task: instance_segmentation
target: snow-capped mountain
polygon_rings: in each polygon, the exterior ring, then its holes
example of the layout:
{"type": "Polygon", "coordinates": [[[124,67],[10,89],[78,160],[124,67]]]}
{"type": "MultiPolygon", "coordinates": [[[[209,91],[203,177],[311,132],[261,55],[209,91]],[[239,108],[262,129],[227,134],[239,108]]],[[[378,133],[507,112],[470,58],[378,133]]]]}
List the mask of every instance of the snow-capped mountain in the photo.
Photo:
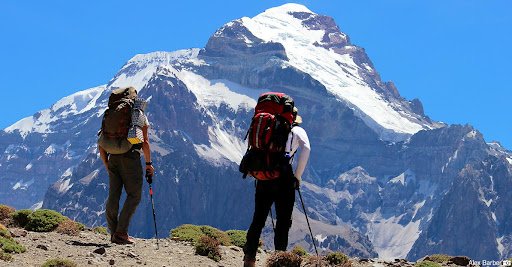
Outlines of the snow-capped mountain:
{"type": "MultiPolygon", "coordinates": [[[[293,96],[302,116],[312,144],[312,152],[302,188],[317,240],[322,248],[341,250],[360,257],[407,258],[414,260],[431,253],[463,254],[476,259],[498,259],[512,256],[511,194],[512,178],[512,154],[497,143],[487,144],[480,133],[471,126],[447,125],[432,121],[425,115],[420,100],[404,100],[392,82],[383,82],[363,48],[355,46],[330,17],[319,15],[299,4],[287,4],[266,11],[252,18],[245,17],[227,23],[213,34],[204,48],[137,55],[126,63],[108,84],[76,93],[57,102],[52,107],[20,121],[0,132],[0,167],[0,202],[23,208],[49,207],[90,225],[105,224],[104,209],[108,187],[108,178],[97,153],[96,136],[111,88],[134,85],[149,102],[147,113],[151,123],[150,136],[154,160],[157,171],[154,184],[158,221],[161,234],[182,223],[207,224],[222,228],[247,229],[252,215],[254,185],[252,179],[242,180],[237,166],[246,148],[244,138],[258,95],[266,91],[281,91],[293,96]]],[[[152,234],[149,200],[144,198],[133,220],[130,233],[148,237],[152,234]]],[[[296,209],[290,242],[312,246],[300,209],[296,209]]]]}

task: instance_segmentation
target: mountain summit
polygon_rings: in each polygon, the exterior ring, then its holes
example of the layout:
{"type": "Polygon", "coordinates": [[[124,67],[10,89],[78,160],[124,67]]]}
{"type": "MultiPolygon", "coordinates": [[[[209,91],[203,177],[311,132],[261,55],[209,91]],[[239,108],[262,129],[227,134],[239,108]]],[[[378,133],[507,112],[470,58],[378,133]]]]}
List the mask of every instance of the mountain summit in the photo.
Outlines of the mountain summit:
{"type": "MultiPolygon", "coordinates": [[[[474,259],[498,259],[512,256],[512,193],[512,154],[495,143],[487,144],[481,134],[469,125],[447,125],[432,121],[425,115],[420,101],[403,99],[392,82],[383,82],[363,48],[355,46],[330,17],[316,14],[302,5],[288,4],[266,10],[253,18],[246,17],[226,23],[211,36],[205,47],[171,52],[156,52],[132,57],[106,85],[78,92],[59,101],[51,107],[22,120],[0,132],[0,167],[0,202],[20,208],[52,208],[91,226],[105,224],[104,209],[108,186],[107,175],[98,156],[96,137],[111,88],[132,85],[149,101],[147,112],[151,125],[150,135],[156,172],[154,185],[157,216],[161,234],[183,223],[212,225],[222,229],[244,229],[248,227],[252,214],[254,182],[242,179],[237,166],[246,148],[244,138],[258,95],[266,91],[281,91],[293,96],[304,120],[303,126],[309,133],[312,146],[311,161],[304,175],[303,193],[313,225],[316,240],[322,249],[341,250],[352,256],[417,259],[427,254],[440,253],[466,255],[474,259]]],[[[131,232],[141,237],[151,237],[152,214],[148,196],[139,207],[131,226],[131,232]]],[[[312,239],[308,237],[302,213],[296,208],[290,242],[312,249],[312,239]]]]}
{"type": "Polygon", "coordinates": [[[359,117],[385,140],[403,140],[422,129],[431,129],[437,127],[426,118],[422,112],[414,111],[414,104],[402,99],[392,84],[382,82],[372,63],[365,53],[363,49],[351,44],[348,36],[341,31],[332,18],[316,14],[305,7],[297,4],[287,4],[282,6],[269,9],[251,19],[246,17],[226,24],[214,34],[207,44],[204,54],[213,56],[239,50],[235,47],[248,48],[257,52],[257,47],[271,47],[278,44],[282,46],[282,58],[281,67],[295,69],[303,73],[310,74],[311,78],[321,83],[327,92],[353,109],[359,117]]]}

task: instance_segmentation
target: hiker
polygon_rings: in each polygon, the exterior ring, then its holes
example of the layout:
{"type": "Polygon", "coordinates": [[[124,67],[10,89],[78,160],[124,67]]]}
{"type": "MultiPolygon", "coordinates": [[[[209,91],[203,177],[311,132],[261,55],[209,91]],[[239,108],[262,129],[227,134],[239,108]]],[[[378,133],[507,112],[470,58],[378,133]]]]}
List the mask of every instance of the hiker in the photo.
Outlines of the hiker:
{"type": "Polygon", "coordinates": [[[292,215],[295,199],[295,190],[299,189],[303,173],[309,158],[310,150],[310,145],[308,137],[305,130],[299,126],[302,122],[302,118],[298,114],[298,110],[295,106],[292,113],[293,115],[293,123],[286,142],[285,153],[286,164],[285,171],[280,172],[280,177],[269,180],[257,180],[255,199],[255,209],[252,222],[247,234],[247,241],[244,250],[244,267],[250,267],[255,266],[255,259],[261,233],[272,205],[275,202],[276,220],[274,242],[275,250],[282,251],[286,251],[288,244],[288,233],[292,223],[292,215]],[[295,154],[299,148],[301,149],[296,167],[294,173],[291,165],[295,154]]]}
{"type": "Polygon", "coordinates": [[[106,217],[111,236],[111,242],[118,244],[131,244],[135,242],[128,236],[128,229],[131,218],[141,200],[143,176],[140,154],[143,153],[146,164],[145,165],[146,176],[150,180],[154,172],[152,164],[148,133],[149,121],[143,113],[143,108],[136,110],[134,104],[141,99],[137,99],[137,91],[132,87],[114,90],[109,98],[108,108],[105,112],[102,123],[98,145],[101,159],[109,175],[109,194],[106,206],[106,217]],[[136,123],[140,124],[139,138],[128,138],[128,132],[136,129],[136,123]],[[127,196],[122,209],[119,214],[119,203],[123,186],[125,189],[127,196]],[[134,118],[141,122],[133,122],[134,118]]]}

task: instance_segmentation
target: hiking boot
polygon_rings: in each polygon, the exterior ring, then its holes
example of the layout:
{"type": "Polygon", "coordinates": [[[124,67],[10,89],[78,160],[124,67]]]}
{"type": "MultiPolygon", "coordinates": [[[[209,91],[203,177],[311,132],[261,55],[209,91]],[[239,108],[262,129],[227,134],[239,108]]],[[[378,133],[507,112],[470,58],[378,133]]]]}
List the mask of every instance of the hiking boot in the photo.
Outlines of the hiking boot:
{"type": "Polygon", "coordinates": [[[112,235],[111,241],[116,244],[125,245],[130,244],[134,244],[134,241],[129,237],[127,233],[126,233],[117,232],[112,235]]]}
{"type": "Polygon", "coordinates": [[[254,267],[256,266],[255,262],[256,264],[256,259],[252,259],[246,258],[244,256],[244,263],[243,267],[254,267]]]}

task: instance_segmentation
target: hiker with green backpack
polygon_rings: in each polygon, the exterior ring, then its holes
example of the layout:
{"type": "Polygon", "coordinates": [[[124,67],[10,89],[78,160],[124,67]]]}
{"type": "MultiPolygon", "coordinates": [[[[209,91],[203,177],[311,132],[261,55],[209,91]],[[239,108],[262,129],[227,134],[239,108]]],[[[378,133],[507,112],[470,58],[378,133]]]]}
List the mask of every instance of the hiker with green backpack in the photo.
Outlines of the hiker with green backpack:
{"type": "Polygon", "coordinates": [[[240,164],[240,170],[245,176],[250,175],[256,178],[255,208],[252,222],[247,233],[247,240],[244,249],[244,267],[255,267],[256,255],[261,234],[272,205],[275,203],[276,217],[276,222],[274,230],[274,242],[275,250],[286,251],[288,244],[288,235],[292,222],[292,215],[295,199],[295,190],[299,189],[302,175],[310,155],[310,143],[305,130],[298,125],[302,123],[302,118],[298,114],[298,110],[294,105],[293,99],[286,94],[270,92],[261,95],[255,108],[255,112],[246,138],[249,138],[248,149],[240,164]],[[295,171],[293,171],[292,162],[299,148],[301,150],[295,171]]]}
{"type": "Polygon", "coordinates": [[[131,218],[140,202],[142,193],[143,173],[140,154],[143,153],[146,164],[145,168],[146,178],[150,184],[154,171],[151,159],[151,154],[148,133],[149,122],[144,113],[145,101],[137,97],[137,91],[132,87],[113,90],[109,98],[108,107],[104,114],[101,129],[99,133],[98,146],[101,158],[109,176],[109,194],[106,206],[106,217],[111,236],[111,242],[118,244],[134,244],[133,240],[128,236],[128,229],[131,218]],[[127,196],[122,209],[119,214],[119,203],[123,186],[125,189],[127,196]]]}

